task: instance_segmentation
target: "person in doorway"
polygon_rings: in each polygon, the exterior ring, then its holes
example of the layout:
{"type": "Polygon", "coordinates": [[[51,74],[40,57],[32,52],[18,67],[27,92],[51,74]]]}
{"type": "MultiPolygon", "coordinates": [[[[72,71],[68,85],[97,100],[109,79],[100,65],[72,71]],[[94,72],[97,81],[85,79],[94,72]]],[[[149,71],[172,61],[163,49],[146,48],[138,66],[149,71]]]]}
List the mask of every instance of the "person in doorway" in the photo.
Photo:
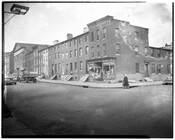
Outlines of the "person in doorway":
{"type": "Polygon", "coordinates": [[[127,75],[124,74],[123,83],[123,87],[124,89],[128,89],[129,88],[129,84],[127,75]]]}

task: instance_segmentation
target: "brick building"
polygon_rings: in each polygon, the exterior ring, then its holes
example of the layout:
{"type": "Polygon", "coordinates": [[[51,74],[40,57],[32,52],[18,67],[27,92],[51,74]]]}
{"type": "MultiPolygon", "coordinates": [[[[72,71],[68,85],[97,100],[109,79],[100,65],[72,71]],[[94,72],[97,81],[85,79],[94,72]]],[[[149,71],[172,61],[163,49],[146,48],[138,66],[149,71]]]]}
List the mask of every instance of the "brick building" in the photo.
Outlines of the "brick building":
{"type": "Polygon", "coordinates": [[[34,72],[38,73],[38,50],[42,48],[47,47],[47,45],[32,44],[24,43],[16,43],[14,49],[13,48],[14,58],[14,73],[15,73],[17,77],[22,74],[22,70],[26,70],[30,72],[34,72]]]}
{"type": "Polygon", "coordinates": [[[14,61],[13,52],[5,52],[5,56],[4,54],[5,58],[5,64],[4,62],[5,66],[4,64],[5,71],[5,74],[8,75],[12,74],[14,71],[14,61]]]}
{"type": "Polygon", "coordinates": [[[48,66],[49,62],[48,64],[49,61],[48,58],[49,60],[48,55],[48,47],[45,48],[38,51],[39,59],[39,66],[38,64],[39,68],[38,67],[39,71],[39,75],[43,75],[47,77],[49,77],[49,70],[48,66]]]}

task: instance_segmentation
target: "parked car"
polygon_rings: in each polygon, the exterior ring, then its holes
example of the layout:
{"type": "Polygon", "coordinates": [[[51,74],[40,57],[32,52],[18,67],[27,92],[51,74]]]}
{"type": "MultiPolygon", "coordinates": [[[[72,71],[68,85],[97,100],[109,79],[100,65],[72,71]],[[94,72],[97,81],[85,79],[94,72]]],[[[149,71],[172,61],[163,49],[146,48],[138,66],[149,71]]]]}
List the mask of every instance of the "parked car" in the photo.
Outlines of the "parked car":
{"type": "Polygon", "coordinates": [[[163,82],[163,85],[172,85],[173,83],[172,76],[167,77],[163,82]]]}
{"type": "Polygon", "coordinates": [[[36,83],[37,81],[36,77],[34,76],[24,76],[20,78],[19,82],[20,82],[24,81],[28,83],[29,82],[31,82],[36,83]]]}
{"type": "Polygon", "coordinates": [[[5,78],[5,84],[8,85],[16,85],[17,81],[15,80],[12,79],[14,78],[5,78]]]}

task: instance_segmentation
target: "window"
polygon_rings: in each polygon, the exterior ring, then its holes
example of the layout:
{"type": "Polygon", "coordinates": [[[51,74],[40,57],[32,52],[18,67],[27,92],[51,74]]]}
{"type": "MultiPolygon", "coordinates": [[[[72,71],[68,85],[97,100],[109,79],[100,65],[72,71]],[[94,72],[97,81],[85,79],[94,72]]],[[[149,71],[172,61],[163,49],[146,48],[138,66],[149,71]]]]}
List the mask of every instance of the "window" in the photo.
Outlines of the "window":
{"type": "Polygon", "coordinates": [[[60,52],[58,52],[58,58],[60,58],[60,52]]]}
{"type": "Polygon", "coordinates": [[[77,40],[75,38],[74,40],[74,45],[78,44],[77,43],[77,40]]]}
{"type": "Polygon", "coordinates": [[[136,69],[136,73],[139,73],[139,63],[136,63],[135,65],[136,69]]]}
{"type": "Polygon", "coordinates": [[[80,37],[79,40],[79,44],[83,43],[82,42],[82,37],[80,37]]]}
{"type": "Polygon", "coordinates": [[[62,60],[64,60],[64,53],[62,53],[62,60]]]}
{"type": "Polygon", "coordinates": [[[104,26],[103,31],[103,38],[106,38],[106,28],[104,26]]]}
{"type": "Polygon", "coordinates": [[[57,72],[57,64],[55,64],[55,72],[57,72]]]}
{"type": "Polygon", "coordinates": [[[70,57],[71,59],[73,55],[73,51],[71,49],[70,53],[70,57]]]}
{"type": "Polygon", "coordinates": [[[107,54],[107,53],[106,50],[107,52],[106,44],[103,44],[103,56],[106,56],[107,54]]]}
{"type": "Polygon", "coordinates": [[[55,59],[57,59],[57,53],[55,53],[55,59]]]}
{"type": "Polygon", "coordinates": [[[88,40],[88,35],[85,35],[85,42],[89,41],[88,40]]]}
{"type": "Polygon", "coordinates": [[[167,74],[170,74],[171,72],[170,68],[170,64],[167,64],[167,74]]]}
{"type": "Polygon", "coordinates": [[[94,32],[92,30],[91,35],[91,41],[94,41],[94,32]]]}
{"type": "Polygon", "coordinates": [[[58,65],[58,71],[61,69],[60,64],[59,62],[58,65]]]}
{"type": "Polygon", "coordinates": [[[135,46],[135,55],[138,55],[139,47],[137,46],[135,46]]]}
{"type": "Polygon", "coordinates": [[[66,59],[68,59],[68,52],[66,52],[66,59]]]}
{"type": "Polygon", "coordinates": [[[135,32],[135,38],[139,37],[138,36],[138,32],[136,30],[135,32]]]}
{"type": "Polygon", "coordinates": [[[155,73],[155,64],[153,64],[151,65],[152,73],[155,73]]]}
{"type": "Polygon", "coordinates": [[[99,40],[100,35],[99,28],[97,31],[97,40],[99,40]]]}
{"type": "Polygon", "coordinates": [[[73,68],[73,64],[71,62],[70,64],[70,72],[72,75],[73,68]]]}
{"type": "Polygon", "coordinates": [[[158,58],[162,57],[161,56],[161,52],[162,51],[158,50],[158,58]]]}
{"type": "Polygon", "coordinates": [[[119,37],[119,28],[115,28],[115,37],[119,37]]]}
{"type": "Polygon", "coordinates": [[[145,52],[146,56],[148,53],[148,49],[149,48],[145,47],[145,52]]]}
{"type": "Polygon", "coordinates": [[[89,47],[87,45],[85,48],[85,55],[87,55],[89,51],[89,47]]]}
{"type": "Polygon", "coordinates": [[[84,62],[80,61],[80,70],[83,70],[83,63],[84,62]]]}
{"type": "Polygon", "coordinates": [[[154,49],[152,47],[151,52],[151,56],[155,57],[154,56],[154,49]]]}
{"type": "Polygon", "coordinates": [[[100,47],[101,46],[97,45],[97,57],[100,57],[100,47]]]}
{"type": "Polygon", "coordinates": [[[120,45],[118,44],[116,44],[116,54],[120,54],[120,45]]]}
{"type": "Polygon", "coordinates": [[[82,48],[79,48],[79,56],[82,56],[82,48]]]}
{"type": "Polygon", "coordinates": [[[161,64],[158,64],[157,67],[157,74],[160,73],[161,73],[161,64]]]}
{"type": "Polygon", "coordinates": [[[92,58],[94,58],[94,47],[92,46],[91,48],[92,58]]]}
{"type": "Polygon", "coordinates": [[[74,70],[77,71],[77,62],[74,62],[74,70]]]}
{"type": "Polygon", "coordinates": [[[77,57],[77,49],[75,49],[74,52],[74,57],[77,57]]]}

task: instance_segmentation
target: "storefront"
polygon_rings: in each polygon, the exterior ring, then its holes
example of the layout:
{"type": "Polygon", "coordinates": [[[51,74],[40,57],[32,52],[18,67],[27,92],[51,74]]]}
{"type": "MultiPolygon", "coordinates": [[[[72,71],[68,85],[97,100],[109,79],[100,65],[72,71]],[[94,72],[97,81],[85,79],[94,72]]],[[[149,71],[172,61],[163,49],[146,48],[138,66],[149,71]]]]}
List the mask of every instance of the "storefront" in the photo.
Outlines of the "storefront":
{"type": "Polygon", "coordinates": [[[114,57],[108,57],[104,58],[100,58],[91,60],[87,60],[87,72],[89,75],[89,80],[92,81],[103,81],[114,80],[115,78],[115,70],[116,58],[114,57]]]}

